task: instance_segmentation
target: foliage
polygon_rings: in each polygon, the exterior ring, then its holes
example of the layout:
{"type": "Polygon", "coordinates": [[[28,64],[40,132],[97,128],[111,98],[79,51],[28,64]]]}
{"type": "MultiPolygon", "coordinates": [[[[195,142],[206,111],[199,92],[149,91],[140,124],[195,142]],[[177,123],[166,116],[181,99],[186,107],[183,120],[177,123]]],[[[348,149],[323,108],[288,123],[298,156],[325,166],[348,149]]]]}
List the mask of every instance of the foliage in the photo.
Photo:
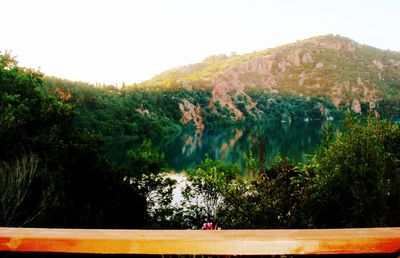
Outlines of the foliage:
{"type": "Polygon", "coordinates": [[[123,181],[123,176],[104,159],[103,143],[98,136],[85,132],[78,127],[76,121],[76,111],[66,96],[62,99],[54,93],[48,92],[41,73],[30,69],[19,67],[15,59],[7,53],[0,55],[0,121],[0,160],[6,164],[2,166],[4,197],[5,205],[11,210],[4,214],[10,220],[1,222],[18,226],[67,227],[89,227],[98,228],[105,227],[109,228],[118,227],[144,227],[145,202],[135,188],[123,181]],[[128,201],[135,205],[126,205],[128,201]]]}
{"type": "Polygon", "coordinates": [[[137,187],[141,195],[145,197],[147,210],[144,216],[146,228],[156,229],[175,228],[181,225],[174,220],[175,207],[172,205],[173,195],[173,191],[175,187],[176,180],[169,178],[168,174],[164,173],[158,174],[145,174],[138,178],[129,178],[131,185],[137,187]]]}
{"type": "Polygon", "coordinates": [[[400,118],[400,103],[399,98],[392,98],[390,99],[384,99],[378,102],[377,105],[377,111],[380,117],[392,121],[396,119],[400,118]]]}
{"type": "Polygon", "coordinates": [[[139,177],[146,174],[158,174],[166,170],[167,166],[165,161],[165,157],[164,153],[160,153],[154,150],[153,150],[151,141],[147,140],[144,140],[140,147],[136,150],[129,150],[127,154],[129,161],[129,168],[128,175],[131,177],[139,177]]]}
{"type": "MultiPolygon", "coordinates": [[[[120,89],[110,86],[96,87],[92,85],[50,77],[46,77],[46,85],[49,92],[53,92],[60,98],[75,105],[77,112],[76,120],[81,128],[89,132],[93,132],[103,137],[113,137],[120,135],[131,138],[136,139],[140,142],[145,138],[151,138],[158,135],[181,130],[183,125],[180,123],[181,113],[179,109],[180,98],[180,91],[171,90],[149,91],[143,89],[127,88],[120,89]],[[162,109],[158,108],[161,104],[162,109]]],[[[185,96],[184,92],[181,96],[185,96]]]]}
{"type": "Polygon", "coordinates": [[[125,180],[138,189],[140,194],[145,198],[147,208],[145,218],[145,225],[149,228],[159,228],[172,227],[177,223],[170,220],[174,213],[174,208],[172,205],[172,201],[173,197],[172,192],[175,186],[176,180],[171,179],[165,171],[168,171],[168,167],[165,161],[164,154],[154,149],[150,140],[145,140],[138,148],[137,150],[129,150],[127,154],[129,160],[125,175],[125,180]]]}
{"type": "Polygon", "coordinates": [[[256,190],[258,193],[257,199],[258,207],[256,217],[254,224],[264,228],[291,228],[302,227],[302,212],[301,202],[308,197],[302,192],[306,178],[304,174],[293,166],[288,159],[283,159],[279,156],[277,156],[271,168],[265,170],[260,173],[255,183],[256,190]]]}
{"type": "Polygon", "coordinates": [[[359,120],[347,114],[340,132],[336,132],[332,141],[322,146],[318,153],[314,155],[309,164],[304,166],[304,170],[314,175],[310,192],[310,198],[309,211],[314,225],[318,227],[357,227],[388,226],[399,225],[400,182],[400,158],[399,153],[400,129],[398,125],[393,124],[370,117],[362,124],[359,120]]]}
{"type": "Polygon", "coordinates": [[[187,212],[183,216],[183,220],[188,222],[193,225],[200,225],[206,221],[215,221],[218,210],[224,205],[224,199],[226,193],[233,183],[234,185],[238,177],[239,171],[236,166],[226,164],[218,160],[213,160],[206,156],[205,158],[201,163],[197,165],[196,169],[187,172],[187,178],[188,182],[186,187],[183,192],[184,201],[183,204],[187,212]]]}
{"type": "Polygon", "coordinates": [[[286,122],[293,121],[316,120],[324,120],[331,116],[337,119],[341,117],[340,113],[330,100],[325,98],[319,97],[306,98],[292,95],[270,94],[259,92],[252,92],[248,94],[257,102],[257,107],[259,111],[259,117],[265,120],[285,121],[286,122]]]}
{"type": "Polygon", "coordinates": [[[14,158],[17,155],[30,152],[39,153],[41,158],[49,162],[64,149],[67,141],[70,126],[67,126],[72,123],[73,115],[71,106],[56,99],[42,90],[42,74],[33,70],[19,67],[16,60],[7,53],[0,56],[0,93],[0,159],[7,160],[14,158]]]}
{"type": "Polygon", "coordinates": [[[294,228],[303,226],[302,205],[302,200],[306,197],[302,189],[306,186],[303,175],[287,160],[278,158],[271,168],[261,170],[255,181],[250,182],[242,178],[238,180],[227,189],[225,193],[224,206],[218,211],[217,222],[224,228],[248,229],[249,228],[294,228]]]}

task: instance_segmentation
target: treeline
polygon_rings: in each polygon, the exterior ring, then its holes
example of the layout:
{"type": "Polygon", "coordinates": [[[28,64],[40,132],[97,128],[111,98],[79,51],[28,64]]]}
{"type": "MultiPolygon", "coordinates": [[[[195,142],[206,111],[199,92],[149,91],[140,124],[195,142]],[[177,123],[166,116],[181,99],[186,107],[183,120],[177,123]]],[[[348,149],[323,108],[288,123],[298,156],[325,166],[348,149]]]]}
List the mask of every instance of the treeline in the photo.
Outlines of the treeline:
{"type": "MultiPolygon", "coordinates": [[[[252,125],[269,121],[278,121],[289,122],[333,119],[338,120],[342,119],[345,110],[351,109],[351,104],[344,103],[338,108],[334,106],[330,99],[323,97],[303,97],[287,94],[276,94],[257,91],[249,91],[248,96],[238,95],[233,98],[235,107],[243,113],[244,118],[236,120],[234,112],[227,106],[222,106],[220,102],[210,103],[212,95],[211,89],[202,87],[194,87],[189,89],[176,85],[169,87],[144,87],[135,85],[118,88],[111,86],[95,86],[85,83],[66,80],[53,77],[43,77],[45,90],[65,103],[71,104],[75,108],[77,125],[85,130],[106,138],[122,136],[130,140],[135,140],[139,143],[146,139],[154,139],[162,135],[195,129],[194,121],[182,122],[183,112],[189,112],[188,107],[181,109],[180,104],[187,100],[194,107],[200,106],[199,116],[206,128],[234,125],[252,125]],[[250,110],[246,109],[251,100],[257,104],[250,110]]],[[[400,102],[392,99],[385,99],[376,103],[374,109],[367,103],[361,102],[361,115],[367,115],[376,111],[378,116],[392,120],[400,116],[400,102]]]]}
{"type": "Polygon", "coordinates": [[[103,137],[125,136],[128,138],[145,139],[182,130],[193,125],[186,125],[181,122],[182,113],[178,105],[185,99],[195,103],[200,103],[205,106],[210,92],[199,89],[195,90],[175,89],[162,89],[156,88],[150,89],[133,86],[129,87],[124,87],[120,89],[113,86],[109,86],[95,87],[89,84],[70,81],[52,77],[46,77],[44,80],[47,91],[54,94],[63,100],[63,102],[69,103],[75,107],[76,113],[76,119],[79,126],[89,132],[93,132],[103,137]]]}
{"type": "Polygon", "coordinates": [[[210,105],[209,100],[212,94],[210,89],[198,88],[187,89],[177,86],[169,88],[161,87],[150,87],[130,86],[119,89],[113,86],[107,86],[95,87],[89,84],[65,80],[52,77],[44,77],[46,90],[65,102],[73,105],[77,113],[77,121],[80,127],[89,132],[93,132],[101,136],[111,137],[124,135],[129,139],[136,139],[140,142],[147,138],[152,138],[174,132],[195,128],[193,121],[186,123],[182,122],[183,113],[187,107],[182,111],[179,105],[186,100],[195,107],[199,106],[201,110],[200,115],[205,128],[213,128],[218,126],[252,124],[271,120],[284,121],[323,120],[330,116],[339,119],[342,115],[328,99],[314,97],[310,98],[262,93],[250,93],[250,96],[258,105],[249,112],[246,107],[249,103],[250,99],[244,96],[238,95],[235,101],[235,105],[244,115],[243,119],[235,120],[233,111],[227,106],[222,106],[219,101],[210,105]]]}
{"type": "MultiPolygon", "coordinates": [[[[105,154],[105,138],[119,134],[141,140],[150,136],[184,128],[180,120],[179,109],[175,109],[183,98],[202,104],[208,100],[210,92],[199,90],[190,91],[181,89],[172,90],[118,89],[111,87],[94,88],[88,85],[46,78],[40,72],[18,66],[17,61],[7,53],[0,55],[0,197],[0,226],[7,226],[98,228],[186,228],[199,227],[203,222],[211,221],[225,228],[289,228],[395,226],[400,226],[400,129],[398,125],[372,118],[364,121],[347,115],[339,131],[326,129],[324,142],[308,163],[294,166],[287,160],[278,158],[272,168],[266,168],[263,142],[259,140],[248,154],[247,167],[257,175],[253,181],[240,177],[236,166],[205,158],[194,170],[187,173],[188,184],[184,191],[180,204],[174,206],[172,191],[176,182],[163,173],[169,171],[162,154],[153,149],[150,141],[143,141],[139,147],[127,152],[128,164],[122,167],[111,164],[105,154]]],[[[316,108],[315,102],[310,101],[311,108],[316,108]]],[[[274,105],[264,108],[270,110],[274,105]]]]}

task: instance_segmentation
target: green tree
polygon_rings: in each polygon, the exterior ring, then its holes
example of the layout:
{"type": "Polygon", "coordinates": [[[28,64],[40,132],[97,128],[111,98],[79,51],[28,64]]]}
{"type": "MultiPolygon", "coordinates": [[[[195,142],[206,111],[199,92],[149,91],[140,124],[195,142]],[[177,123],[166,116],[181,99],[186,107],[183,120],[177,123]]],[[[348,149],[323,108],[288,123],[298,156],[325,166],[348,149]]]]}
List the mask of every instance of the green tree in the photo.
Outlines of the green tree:
{"type": "Polygon", "coordinates": [[[43,91],[43,87],[42,74],[35,70],[23,68],[18,66],[16,60],[8,53],[0,54],[0,153],[0,160],[9,160],[25,152],[29,152],[38,153],[41,159],[48,161],[52,161],[64,150],[70,130],[74,115],[71,106],[59,100],[43,91]]]}
{"type": "Polygon", "coordinates": [[[302,207],[302,200],[307,198],[302,188],[306,186],[305,175],[290,163],[289,159],[283,159],[279,156],[276,156],[271,168],[263,170],[258,176],[255,185],[256,190],[258,194],[256,200],[257,206],[254,224],[262,228],[295,228],[303,226],[302,207]]]}
{"type": "Polygon", "coordinates": [[[400,165],[400,126],[370,117],[364,123],[353,117],[348,113],[344,120],[340,131],[330,135],[330,141],[322,146],[318,152],[312,158],[309,164],[304,166],[304,170],[313,175],[313,181],[310,190],[310,197],[308,203],[309,215],[312,219],[315,227],[358,227],[391,226],[400,224],[400,165]]]}
{"type": "Polygon", "coordinates": [[[218,160],[212,160],[207,156],[201,163],[197,165],[196,169],[187,172],[187,177],[188,183],[183,192],[184,200],[184,204],[186,207],[186,213],[183,219],[193,225],[199,225],[207,221],[216,221],[218,211],[226,204],[224,203],[225,195],[232,184],[235,184],[239,171],[237,166],[226,164],[218,160]]]}
{"type": "Polygon", "coordinates": [[[177,223],[173,219],[173,217],[175,210],[172,204],[173,197],[172,192],[175,186],[176,180],[170,179],[167,173],[168,169],[165,159],[165,155],[154,149],[153,149],[151,140],[144,140],[137,150],[129,150],[127,154],[128,155],[129,163],[126,171],[126,181],[139,190],[139,192],[146,202],[146,214],[145,219],[146,227],[151,228],[155,228],[176,227],[177,223]]]}
{"type": "Polygon", "coordinates": [[[157,151],[153,149],[151,140],[144,140],[137,150],[128,150],[127,154],[129,161],[129,169],[128,174],[132,177],[139,177],[146,174],[158,174],[165,171],[167,169],[167,165],[165,161],[165,154],[157,151]]]}

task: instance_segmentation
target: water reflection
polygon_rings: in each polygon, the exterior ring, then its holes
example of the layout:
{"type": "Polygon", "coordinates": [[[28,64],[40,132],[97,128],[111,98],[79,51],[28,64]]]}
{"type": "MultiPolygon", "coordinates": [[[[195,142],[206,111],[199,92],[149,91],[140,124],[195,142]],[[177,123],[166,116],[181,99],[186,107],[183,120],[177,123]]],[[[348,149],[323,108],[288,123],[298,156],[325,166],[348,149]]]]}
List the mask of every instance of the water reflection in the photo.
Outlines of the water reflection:
{"type": "Polygon", "coordinates": [[[228,127],[211,130],[207,130],[202,133],[197,132],[181,134],[173,138],[170,137],[167,142],[158,140],[160,149],[165,152],[167,161],[172,168],[178,171],[181,171],[193,168],[207,155],[214,159],[218,159],[226,162],[238,164],[242,172],[245,172],[245,158],[250,149],[256,154],[256,146],[259,138],[264,145],[266,166],[270,166],[275,156],[279,154],[284,157],[289,157],[294,163],[307,161],[306,154],[310,154],[320,142],[320,137],[323,124],[319,122],[312,123],[270,123],[247,128],[228,127]]]}
{"type": "MultiPolygon", "coordinates": [[[[238,164],[241,171],[245,174],[245,159],[250,149],[256,157],[257,152],[256,147],[258,139],[264,144],[265,152],[265,162],[267,166],[270,166],[275,156],[279,154],[284,157],[289,157],[295,163],[308,161],[306,154],[310,154],[320,142],[320,137],[323,125],[322,122],[296,123],[285,123],[275,122],[252,127],[228,127],[211,130],[205,130],[202,132],[188,132],[176,135],[168,135],[152,140],[154,147],[158,148],[165,153],[167,161],[170,167],[178,172],[194,168],[197,164],[203,160],[206,155],[214,159],[218,159],[226,162],[238,164]]],[[[127,162],[126,153],[127,149],[137,148],[139,144],[135,141],[128,141],[123,138],[117,138],[107,143],[108,157],[121,166],[127,162]]]]}

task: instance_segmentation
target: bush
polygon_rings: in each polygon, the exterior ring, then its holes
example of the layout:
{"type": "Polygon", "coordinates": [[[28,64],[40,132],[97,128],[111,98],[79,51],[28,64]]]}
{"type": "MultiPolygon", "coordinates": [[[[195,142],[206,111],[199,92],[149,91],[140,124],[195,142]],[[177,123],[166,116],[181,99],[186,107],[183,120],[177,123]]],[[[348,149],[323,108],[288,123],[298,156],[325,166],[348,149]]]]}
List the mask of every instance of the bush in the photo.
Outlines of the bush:
{"type": "Polygon", "coordinates": [[[310,198],[308,202],[308,211],[315,227],[367,227],[400,225],[400,129],[398,125],[370,117],[364,123],[346,113],[340,132],[332,132],[330,136],[332,140],[321,146],[319,150],[312,158],[309,164],[304,166],[304,170],[313,175],[313,181],[310,187],[310,198]]]}
{"type": "Polygon", "coordinates": [[[213,160],[207,157],[194,169],[187,172],[188,183],[183,192],[184,200],[183,204],[185,211],[183,216],[183,220],[187,221],[193,225],[200,225],[205,222],[210,221],[216,221],[218,216],[218,212],[225,204],[224,200],[226,195],[230,190],[231,186],[236,183],[238,177],[239,171],[237,166],[226,164],[218,160],[213,160]]]}

